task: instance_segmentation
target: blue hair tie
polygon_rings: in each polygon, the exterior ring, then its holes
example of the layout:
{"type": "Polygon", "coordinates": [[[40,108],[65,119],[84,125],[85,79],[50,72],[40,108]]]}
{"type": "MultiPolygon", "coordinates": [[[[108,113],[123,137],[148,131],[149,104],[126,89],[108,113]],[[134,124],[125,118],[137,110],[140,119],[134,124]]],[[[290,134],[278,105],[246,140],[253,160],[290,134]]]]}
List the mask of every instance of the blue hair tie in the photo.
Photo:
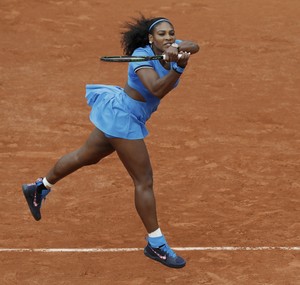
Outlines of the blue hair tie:
{"type": "Polygon", "coordinates": [[[168,19],[164,18],[163,19],[159,19],[157,20],[153,23],[151,25],[148,30],[148,32],[150,32],[152,28],[156,25],[161,22],[167,22],[171,24],[171,23],[168,19]]]}

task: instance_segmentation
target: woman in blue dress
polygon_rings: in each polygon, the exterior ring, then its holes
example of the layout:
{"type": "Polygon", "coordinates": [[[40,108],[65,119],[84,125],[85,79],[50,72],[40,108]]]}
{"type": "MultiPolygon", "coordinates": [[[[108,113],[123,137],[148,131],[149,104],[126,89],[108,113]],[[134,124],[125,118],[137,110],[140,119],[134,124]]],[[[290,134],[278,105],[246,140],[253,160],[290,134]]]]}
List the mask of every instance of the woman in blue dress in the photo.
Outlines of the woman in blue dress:
{"type": "Polygon", "coordinates": [[[135,187],[135,206],[148,234],[147,238],[148,242],[143,253],[148,257],[170,267],[177,268],[183,267],[186,263],[184,259],[176,254],[168,245],[158,223],[155,198],[153,188],[153,178],[152,169],[147,149],[144,140],[148,133],[145,124],[153,112],[157,110],[160,100],[176,87],[183,72],[192,54],[198,52],[199,47],[195,42],[176,40],[174,27],[168,19],[159,17],[149,19],[142,17],[126,24],[127,30],[122,33],[122,43],[125,55],[148,56],[165,54],[165,60],[156,60],[144,62],[129,63],[128,70],[128,79],[124,88],[107,85],[86,85],[86,96],[87,102],[91,108],[90,119],[95,127],[85,143],[78,149],[60,158],[46,176],[30,184],[23,184],[22,189],[33,217],[37,220],[41,219],[40,209],[42,201],[51,190],[52,186],[66,176],[84,166],[95,164],[105,157],[116,151],[132,179],[135,187]]]}

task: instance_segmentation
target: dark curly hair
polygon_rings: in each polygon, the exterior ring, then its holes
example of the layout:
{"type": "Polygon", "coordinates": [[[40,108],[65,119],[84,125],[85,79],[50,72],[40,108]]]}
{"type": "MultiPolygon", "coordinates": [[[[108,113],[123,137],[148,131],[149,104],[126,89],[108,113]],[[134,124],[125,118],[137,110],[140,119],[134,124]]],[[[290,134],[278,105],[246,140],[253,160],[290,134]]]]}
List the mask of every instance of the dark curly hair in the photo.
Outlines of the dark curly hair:
{"type": "Polygon", "coordinates": [[[152,33],[153,29],[153,28],[149,32],[149,27],[156,21],[161,19],[165,19],[169,22],[165,17],[147,18],[146,18],[142,15],[141,14],[140,18],[132,18],[133,22],[126,22],[124,26],[126,30],[122,32],[121,33],[122,37],[121,38],[121,44],[123,48],[123,51],[125,55],[132,55],[133,51],[137,48],[140,47],[144,47],[149,44],[149,40],[148,37],[149,33],[152,33]]]}

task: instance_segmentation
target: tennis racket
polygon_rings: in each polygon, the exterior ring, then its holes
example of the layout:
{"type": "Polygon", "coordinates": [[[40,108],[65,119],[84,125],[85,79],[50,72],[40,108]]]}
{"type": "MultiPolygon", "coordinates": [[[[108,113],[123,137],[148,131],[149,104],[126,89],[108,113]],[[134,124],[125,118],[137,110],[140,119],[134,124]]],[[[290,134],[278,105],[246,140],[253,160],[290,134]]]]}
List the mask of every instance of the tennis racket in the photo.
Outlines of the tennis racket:
{"type": "MultiPolygon", "coordinates": [[[[106,56],[100,57],[101,62],[102,61],[109,62],[138,62],[154,60],[158,60],[165,59],[165,55],[157,55],[155,56],[106,56]]],[[[182,54],[178,54],[178,58],[180,58],[182,54]]]]}

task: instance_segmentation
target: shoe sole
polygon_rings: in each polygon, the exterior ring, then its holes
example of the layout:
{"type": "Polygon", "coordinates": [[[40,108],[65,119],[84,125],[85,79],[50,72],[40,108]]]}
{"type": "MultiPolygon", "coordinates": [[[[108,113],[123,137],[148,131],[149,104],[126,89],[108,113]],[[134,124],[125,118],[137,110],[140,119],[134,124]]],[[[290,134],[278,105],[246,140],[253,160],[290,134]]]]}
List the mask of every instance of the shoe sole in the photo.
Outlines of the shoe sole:
{"type": "Polygon", "coordinates": [[[36,209],[32,207],[31,203],[33,202],[31,200],[32,198],[30,194],[27,189],[27,185],[25,184],[22,185],[22,190],[28,205],[31,213],[35,220],[38,221],[41,219],[41,215],[39,213],[38,217],[35,212],[36,209]]]}
{"type": "Polygon", "coordinates": [[[150,255],[145,249],[144,251],[144,255],[149,258],[153,260],[157,261],[168,267],[173,268],[180,269],[178,268],[182,268],[187,264],[185,263],[182,265],[175,265],[169,264],[163,260],[162,260],[158,257],[150,255]]]}

